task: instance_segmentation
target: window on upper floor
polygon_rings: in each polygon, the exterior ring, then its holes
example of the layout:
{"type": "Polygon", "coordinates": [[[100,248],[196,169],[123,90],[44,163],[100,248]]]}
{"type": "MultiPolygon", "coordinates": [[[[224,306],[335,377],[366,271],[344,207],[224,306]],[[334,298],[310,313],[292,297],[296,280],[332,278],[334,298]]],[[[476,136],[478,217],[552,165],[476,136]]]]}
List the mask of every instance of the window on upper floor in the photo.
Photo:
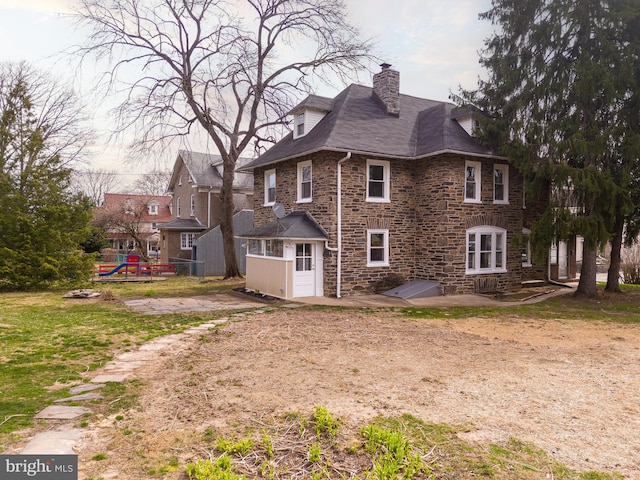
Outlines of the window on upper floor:
{"type": "Polygon", "coordinates": [[[276,169],[265,171],[264,176],[264,205],[266,206],[275,204],[276,198],[276,169]]]}
{"type": "Polygon", "coordinates": [[[297,164],[297,202],[301,203],[312,201],[312,161],[305,161],[297,164]]]}
{"type": "Polygon", "coordinates": [[[483,226],[467,230],[466,237],[466,274],[499,273],[506,272],[506,230],[498,227],[487,226],[483,226]]]}
{"type": "Polygon", "coordinates": [[[179,219],[181,216],[181,201],[180,197],[177,197],[176,200],[176,215],[179,219]]]}
{"type": "Polygon", "coordinates": [[[509,201],[508,195],[509,185],[509,172],[508,165],[500,164],[502,165],[494,165],[494,203],[507,204],[509,201]]]}
{"type": "Polygon", "coordinates": [[[191,194],[190,199],[190,216],[193,217],[195,216],[196,203],[195,200],[195,194],[191,194]]]}
{"type": "Polygon", "coordinates": [[[159,205],[156,203],[150,203],[148,206],[148,214],[151,215],[158,215],[159,211],[158,209],[159,205]]]}
{"type": "Polygon", "coordinates": [[[481,201],[481,166],[480,162],[467,161],[465,164],[465,181],[464,200],[465,202],[478,203],[481,201]]]}
{"type": "Polygon", "coordinates": [[[380,230],[372,229],[367,231],[367,266],[370,267],[389,266],[389,231],[385,229],[380,230]]]}
{"type": "Polygon", "coordinates": [[[179,176],[178,185],[182,185],[182,175],[179,176]]]}
{"type": "Polygon", "coordinates": [[[374,160],[367,160],[366,170],[366,180],[367,184],[366,191],[366,201],[371,202],[390,202],[390,164],[388,161],[374,160]]]}
{"type": "Polygon", "coordinates": [[[302,112],[295,116],[296,137],[300,137],[305,135],[305,114],[306,113],[302,112]]]}

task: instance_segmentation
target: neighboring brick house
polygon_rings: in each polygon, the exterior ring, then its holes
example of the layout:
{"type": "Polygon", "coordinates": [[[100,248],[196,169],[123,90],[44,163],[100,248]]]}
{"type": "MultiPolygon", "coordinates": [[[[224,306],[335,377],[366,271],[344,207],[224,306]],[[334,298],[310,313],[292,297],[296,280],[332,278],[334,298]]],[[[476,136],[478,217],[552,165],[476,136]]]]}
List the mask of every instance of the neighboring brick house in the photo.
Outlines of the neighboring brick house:
{"type": "Polygon", "coordinates": [[[448,103],[399,94],[399,73],[385,64],[373,80],[373,88],[352,84],[333,99],[311,95],[293,110],[293,132],[243,169],[254,173],[254,230],[244,233],[248,246],[246,287],[284,298],[307,296],[339,296],[373,291],[391,281],[430,280],[439,283],[442,294],[518,290],[523,280],[545,277],[547,265],[535,265],[528,251],[526,229],[538,208],[525,208],[522,177],[503,156],[480,145],[474,137],[477,111],[448,103]]]}
{"type": "Polygon", "coordinates": [[[157,258],[160,254],[160,235],[159,224],[169,221],[171,217],[171,196],[105,193],[102,205],[96,209],[93,221],[104,226],[112,253],[124,254],[135,253],[146,255],[151,258],[157,258]]]}
{"type": "MultiPolygon", "coordinates": [[[[182,259],[197,260],[197,256],[194,252],[194,243],[197,238],[217,227],[220,223],[222,207],[220,196],[223,171],[222,158],[217,155],[180,150],[174,165],[168,189],[172,197],[172,219],[160,226],[162,237],[162,262],[169,262],[173,259],[182,259]]],[[[251,210],[253,206],[253,177],[251,173],[236,173],[234,181],[234,203],[237,212],[251,210]]],[[[238,166],[250,161],[242,157],[238,162],[238,166]]],[[[198,245],[203,252],[209,249],[206,245],[198,245]]]]}

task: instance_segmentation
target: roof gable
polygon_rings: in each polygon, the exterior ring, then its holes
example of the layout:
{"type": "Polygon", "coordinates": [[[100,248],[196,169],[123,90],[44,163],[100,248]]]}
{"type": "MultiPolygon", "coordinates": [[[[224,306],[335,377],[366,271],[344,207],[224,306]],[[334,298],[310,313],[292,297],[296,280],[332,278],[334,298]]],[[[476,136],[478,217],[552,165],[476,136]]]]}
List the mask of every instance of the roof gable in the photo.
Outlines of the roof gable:
{"type": "Polygon", "coordinates": [[[248,231],[239,236],[242,238],[273,238],[310,239],[321,240],[328,239],[328,234],[313,217],[312,215],[305,211],[294,211],[287,215],[271,222],[248,231]]]}
{"type": "MultiPolygon", "coordinates": [[[[197,152],[186,150],[179,150],[173,169],[171,178],[169,184],[169,191],[174,191],[175,187],[179,182],[180,172],[183,166],[187,171],[192,184],[196,187],[206,187],[213,188],[222,186],[223,170],[223,160],[220,155],[197,152]]],[[[253,189],[253,179],[251,174],[235,172],[234,188],[245,189],[253,189]]],[[[240,167],[250,162],[250,159],[241,156],[237,161],[237,166],[240,167]]]]}

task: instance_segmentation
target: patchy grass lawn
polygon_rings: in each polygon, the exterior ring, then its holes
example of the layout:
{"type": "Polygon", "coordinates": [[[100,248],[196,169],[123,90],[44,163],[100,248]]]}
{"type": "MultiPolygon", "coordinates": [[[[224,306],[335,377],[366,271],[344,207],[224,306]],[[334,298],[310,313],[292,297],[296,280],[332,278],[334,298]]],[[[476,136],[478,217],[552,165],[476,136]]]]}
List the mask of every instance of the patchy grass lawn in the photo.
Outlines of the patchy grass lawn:
{"type": "MultiPolygon", "coordinates": [[[[62,299],[63,291],[0,294],[0,359],[3,374],[0,378],[0,452],[15,439],[20,429],[30,426],[34,414],[57,399],[68,396],[68,388],[83,381],[83,373],[100,367],[118,352],[127,351],[155,337],[178,332],[225,314],[221,312],[156,316],[136,314],[124,306],[118,299],[204,295],[237,287],[243,282],[175,277],[162,282],[93,284],[92,288],[104,292],[107,299],[77,300],[62,299]]],[[[358,478],[396,478],[397,474],[409,478],[611,479],[622,478],[614,474],[572,471],[555,462],[535,446],[513,439],[506,445],[474,445],[461,441],[455,433],[464,432],[464,426],[431,425],[410,416],[380,419],[371,425],[363,425],[357,436],[345,437],[317,427],[319,415],[296,414],[249,430],[237,432],[238,437],[225,439],[217,432],[208,432],[201,438],[176,439],[176,444],[200,445],[201,451],[212,452],[215,458],[227,455],[238,466],[236,470],[252,477],[289,478],[296,465],[303,466],[297,473],[306,478],[340,478],[339,473],[358,472],[358,478]],[[288,470],[281,470],[284,452],[293,463],[288,470]],[[245,452],[238,444],[245,436],[251,439],[245,452]],[[242,465],[248,459],[256,462],[242,465]]],[[[401,311],[408,317],[453,319],[471,317],[500,318],[508,307],[510,314],[526,318],[573,319],[630,323],[640,323],[640,287],[625,286],[621,295],[602,295],[598,300],[586,301],[564,296],[536,304],[485,308],[408,308],[401,311]]],[[[148,469],[149,476],[159,478],[186,468],[168,456],[148,469]]],[[[129,395],[129,407],[137,401],[132,393],[141,386],[132,382],[126,385],[111,385],[106,393],[119,398],[129,395]]],[[[204,463],[190,467],[191,478],[208,478],[197,469],[218,468],[204,463]]],[[[318,316],[328,307],[310,307],[303,307],[318,316]]],[[[109,454],[107,450],[93,460],[108,461],[109,454]]],[[[325,411],[324,424],[332,424],[325,411]]],[[[123,429],[122,436],[131,434],[123,429]]]]}
{"type": "Polygon", "coordinates": [[[211,279],[204,280],[188,277],[174,277],[162,282],[93,284],[93,289],[104,292],[104,299],[63,299],[64,290],[30,293],[0,293],[0,361],[2,365],[0,380],[0,453],[12,432],[30,425],[33,415],[57,399],[68,396],[68,388],[82,382],[82,373],[96,369],[112,358],[115,352],[123,351],[158,336],[175,333],[218,316],[221,312],[212,312],[207,314],[147,316],[134,313],[116,300],[148,296],[159,297],[201,295],[232,288],[240,283],[211,279]]]}

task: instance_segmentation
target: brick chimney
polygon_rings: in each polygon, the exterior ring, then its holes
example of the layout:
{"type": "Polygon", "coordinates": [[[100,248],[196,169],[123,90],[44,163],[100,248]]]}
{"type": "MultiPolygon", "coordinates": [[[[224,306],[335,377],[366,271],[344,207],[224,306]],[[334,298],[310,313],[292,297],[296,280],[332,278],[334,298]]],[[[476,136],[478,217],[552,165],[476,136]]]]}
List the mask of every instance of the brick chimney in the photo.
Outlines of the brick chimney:
{"type": "Polygon", "coordinates": [[[380,65],[382,69],[381,71],[373,76],[373,88],[374,94],[378,97],[385,107],[388,115],[398,117],[400,112],[399,111],[399,72],[391,69],[391,64],[384,63],[380,65]]]}

